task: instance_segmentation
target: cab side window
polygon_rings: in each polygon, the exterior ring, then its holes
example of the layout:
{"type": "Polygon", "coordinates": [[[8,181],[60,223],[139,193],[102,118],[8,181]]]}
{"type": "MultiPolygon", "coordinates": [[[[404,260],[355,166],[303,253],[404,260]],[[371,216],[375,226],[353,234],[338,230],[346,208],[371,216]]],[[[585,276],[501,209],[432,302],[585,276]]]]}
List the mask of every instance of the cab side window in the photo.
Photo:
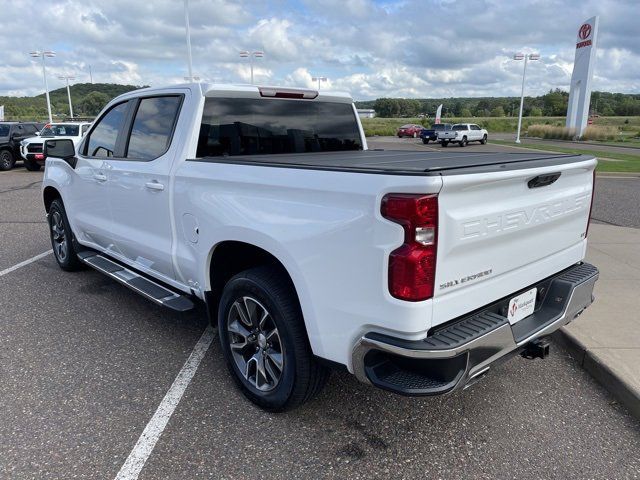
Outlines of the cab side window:
{"type": "Polygon", "coordinates": [[[161,156],[167,151],[170,145],[175,124],[182,100],[182,96],[162,96],[141,99],[134,119],[128,144],[126,157],[139,160],[152,160],[161,156]]]}
{"type": "Polygon", "coordinates": [[[99,121],[86,142],[85,155],[92,157],[113,157],[115,153],[118,134],[125,120],[129,102],[126,101],[111,108],[99,121]]]}

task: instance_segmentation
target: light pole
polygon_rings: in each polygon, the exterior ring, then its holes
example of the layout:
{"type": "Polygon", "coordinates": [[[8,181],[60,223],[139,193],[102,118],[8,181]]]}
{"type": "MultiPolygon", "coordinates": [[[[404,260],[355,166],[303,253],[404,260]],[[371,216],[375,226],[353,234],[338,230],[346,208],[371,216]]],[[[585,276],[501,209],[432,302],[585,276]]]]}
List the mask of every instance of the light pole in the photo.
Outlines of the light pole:
{"type": "Polygon", "coordinates": [[[39,51],[34,51],[30,52],[30,56],[36,58],[41,57],[42,61],[43,77],[44,81],[46,98],[48,111],[49,123],[52,123],[52,117],[50,100],[47,80],[46,73],[45,61],[45,57],[55,57],[56,53],[52,51],[43,50],[39,51]]]}
{"type": "Polygon", "coordinates": [[[312,81],[317,81],[318,83],[318,90],[320,90],[321,86],[321,82],[325,82],[329,80],[328,79],[327,77],[319,76],[317,77],[312,77],[312,81]]]}
{"type": "Polygon", "coordinates": [[[91,65],[88,65],[88,67],[90,78],[90,83],[93,84],[92,69],[91,65]]]}
{"type": "Polygon", "coordinates": [[[264,52],[262,51],[255,51],[251,52],[247,51],[242,51],[239,53],[241,58],[249,58],[250,62],[251,79],[251,83],[253,86],[254,82],[253,58],[260,58],[264,57],[264,52]]]}
{"type": "Polygon", "coordinates": [[[528,60],[540,60],[540,55],[536,53],[526,54],[520,53],[516,53],[513,57],[513,59],[519,61],[524,60],[521,96],[518,123],[517,131],[517,135],[515,143],[521,143],[520,138],[520,134],[522,119],[523,111],[524,93],[526,73],[527,64],[528,60]]]}
{"type": "Polygon", "coordinates": [[[62,80],[66,80],[66,86],[68,95],[68,99],[70,112],[70,118],[73,119],[72,101],[71,98],[69,81],[71,80],[75,80],[75,76],[70,76],[66,75],[68,76],[59,76],[58,78],[62,80]]]}
{"type": "Polygon", "coordinates": [[[192,82],[194,81],[193,73],[191,44],[190,33],[189,11],[188,8],[188,0],[184,0],[185,28],[186,26],[186,38],[187,48],[189,81],[192,82]]]}

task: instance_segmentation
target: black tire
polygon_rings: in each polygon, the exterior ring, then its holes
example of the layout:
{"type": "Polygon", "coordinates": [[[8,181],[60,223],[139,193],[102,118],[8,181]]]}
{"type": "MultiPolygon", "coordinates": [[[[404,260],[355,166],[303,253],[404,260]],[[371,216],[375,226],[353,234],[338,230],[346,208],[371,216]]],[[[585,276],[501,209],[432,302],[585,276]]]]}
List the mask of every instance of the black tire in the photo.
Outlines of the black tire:
{"type": "Polygon", "coordinates": [[[402,138],[402,134],[401,136],[399,133],[398,138],[402,138]]]}
{"type": "Polygon", "coordinates": [[[422,140],[423,144],[427,144],[429,143],[429,139],[427,138],[423,138],[422,140]]]}
{"type": "Polygon", "coordinates": [[[12,169],[15,163],[15,159],[12,152],[6,149],[0,151],[0,171],[7,171],[12,169]]]}
{"type": "Polygon", "coordinates": [[[447,141],[443,141],[445,140],[441,141],[441,146],[443,147],[447,147],[449,142],[447,141]]]}
{"type": "Polygon", "coordinates": [[[74,243],[74,239],[63,204],[61,199],[54,199],[49,210],[48,219],[51,242],[56,260],[61,269],[68,271],[76,271],[82,268],[82,263],[78,258],[74,243]]]}
{"type": "Polygon", "coordinates": [[[467,138],[465,135],[459,142],[459,147],[464,147],[466,146],[468,142],[467,143],[467,138]]]}
{"type": "Polygon", "coordinates": [[[33,160],[24,159],[24,164],[25,168],[29,171],[40,171],[41,167],[42,166],[35,161],[33,160]]]}
{"type": "Polygon", "coordinates": [[[480,142],[483,145],[487,143],[487,134],[484,134],[482,141],[481,139],[480,142]]]}
{"type": "Polygon", "coordinates": [[[308,401],[320,391],[329,377],[330,370],[318,362],[313,355],[307,337],[302,314],[294,287],[285,272],[277,265],[267,265],[244,271],[236,275],[225,285],[218,309],[218,331],[223,354],[233,378],[245,396],[251,401],[267,411],[280,412],[292,409],[308,401]],[[280,356],[281,368],[278,380],[269,383],[266,375],[262,377],[269,391],[259,389],[258,358],[262,359],[263,372],[273,372],[277,363],[271,360],[273,353],[280,356]],[[269,315],[257,315],[269,324],[269,328],[259,326],[251,327],[241,319],[253,316],[248,305],[253,305],[254,314],[260,308],[269,315]],[[240,367],[244,366],[246,373],[250,371],[248,364],[253,361],[256,375],[242,373],[240,367]],[[272,332],[276,331],[278,348],[265,338],[273,338],[272,332]],[[244,310],[244,318],[237,310],[244,310]],[[255,337],[254,343],[250,343],[251,336],[255,337]],[[231,343],[237,346],[232,351],[231,343]]]}

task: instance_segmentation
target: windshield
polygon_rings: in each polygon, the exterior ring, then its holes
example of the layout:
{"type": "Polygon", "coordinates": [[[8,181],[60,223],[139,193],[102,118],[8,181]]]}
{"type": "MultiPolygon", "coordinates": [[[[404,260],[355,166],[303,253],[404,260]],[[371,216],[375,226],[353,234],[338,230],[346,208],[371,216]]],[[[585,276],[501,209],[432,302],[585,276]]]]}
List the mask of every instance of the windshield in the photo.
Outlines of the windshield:
{"type": "Polygon", "coordinates": [[[362,150],[362,142],[352,104],[294,100],[240,98],[206,98],[197,151],[197,157],[232,155],[276,154],[356,150],[362,150]]]}
{"type": "Polygon", "coordinates": [[[0,137],[5,137],[9,135],[10,127],[10,125],[4,124],[0,124],[0,137]]]}
{"type": "Polygon", "coordinates": [[[41,132],[41,136],[78,136],[79,129],[79,125],[55,124],[52,124],[45,126],[41,132]]]}
{"type": "Polygon", "coordinates": [[[465,125],[454,125],[452,128],[452,130],[456,131],[460,131],[467,130],[467,126],[465,125]]]}

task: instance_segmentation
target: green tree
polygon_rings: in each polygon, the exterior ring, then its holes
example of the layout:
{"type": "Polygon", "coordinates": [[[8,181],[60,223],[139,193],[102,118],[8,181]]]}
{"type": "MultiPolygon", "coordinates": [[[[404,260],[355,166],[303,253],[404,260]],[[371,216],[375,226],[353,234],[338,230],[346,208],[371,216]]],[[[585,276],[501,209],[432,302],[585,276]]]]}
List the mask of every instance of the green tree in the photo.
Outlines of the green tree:
{"type": "Polygon", "coordinates": [[[532,107],[530,111],[530,116],[537,117],[542,116],[543,113],[541,108],[537,107],[532,107]]]}
{"type": "Polygon", "coordinates": [[[502,106],[497,106],[491,110],[490,115],[490,116],[495,117],[503,117],[506,115],[502,106]]]}
{"type": "Polygon", "coordinates": [[[468,107],[466,107],[461,110],[460,115],[462,117],[466,117],[466,118],[474,116],[473,115],[471,111],[468,107]]]}
{"type": "Polygon", "coordinates": [[[93,91],[86,95],[79,103],[78,108],[82,114],[89,116],[94,116],[98,114],[106,104],[110,101],[110,97],[104,93],[93,91]]]}

